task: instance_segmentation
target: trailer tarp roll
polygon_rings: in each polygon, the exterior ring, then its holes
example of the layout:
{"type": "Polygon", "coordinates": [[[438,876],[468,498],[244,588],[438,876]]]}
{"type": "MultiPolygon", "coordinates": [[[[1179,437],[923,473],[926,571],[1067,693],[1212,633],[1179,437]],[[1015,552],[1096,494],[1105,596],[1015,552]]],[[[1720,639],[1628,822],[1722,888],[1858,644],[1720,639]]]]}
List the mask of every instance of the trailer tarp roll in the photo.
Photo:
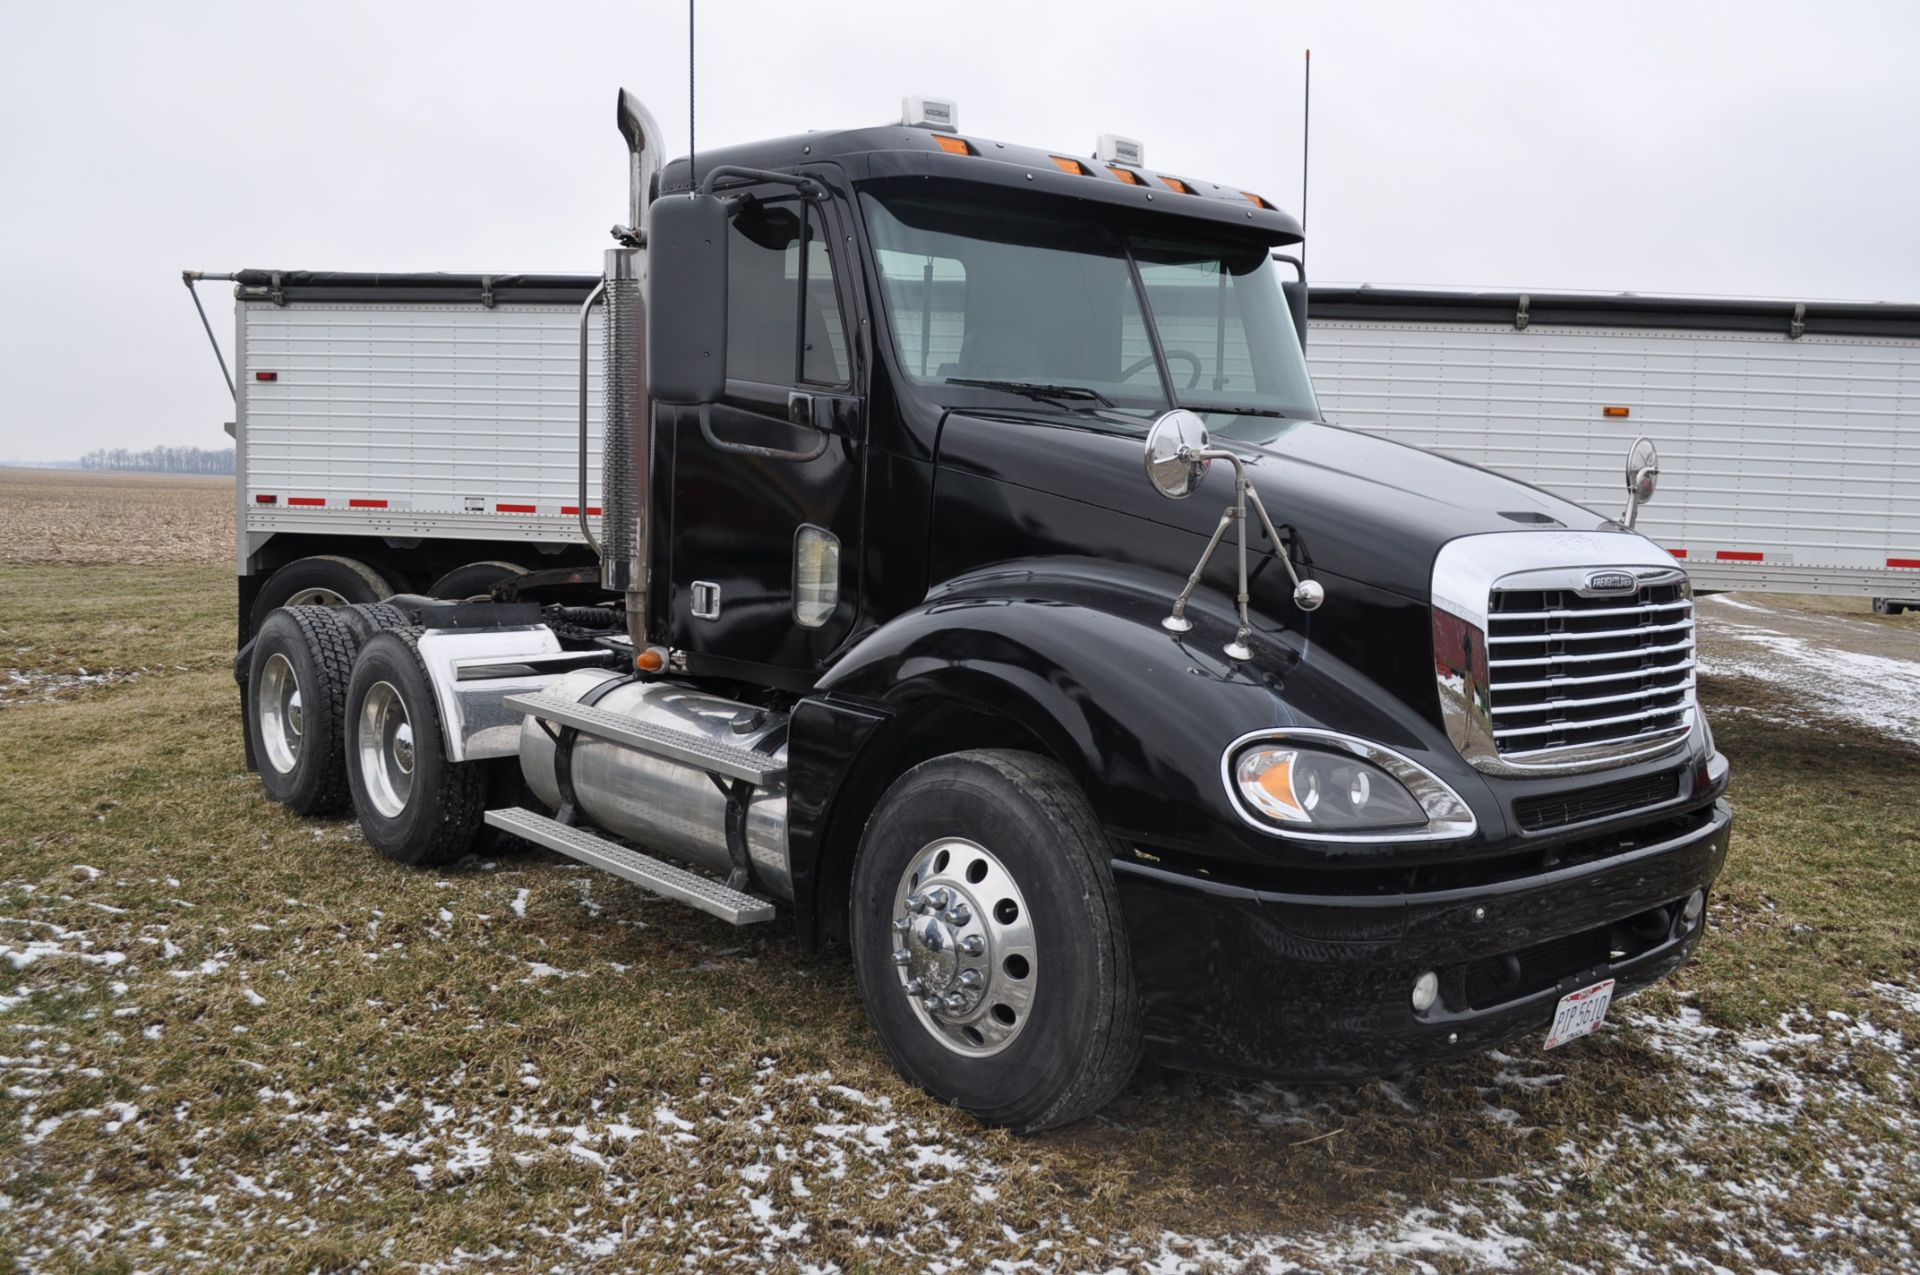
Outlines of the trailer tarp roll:
{"type": "Polygon", "coordinates": [[[236,273],[238,297],[251,300],[274,300],[277,287],[278,299],[290,302],[377,302],[503,304],[512,302],[580,304],[599,280],[598,276],[557,274],[380,273],[246,269],[236,273]]]}
{"type": "Polygon", "coordinates": [[[1310,290],[1313,319],[1413,323],[1502,323],[1523,327],[1536,325],[1775,333],[1784,337],[1803,335],[1920,338],[1920,305],[1905,304],[1764,299],[1452,290],[1363,286],[1353,287],[1317,285],[1310,290]]]}

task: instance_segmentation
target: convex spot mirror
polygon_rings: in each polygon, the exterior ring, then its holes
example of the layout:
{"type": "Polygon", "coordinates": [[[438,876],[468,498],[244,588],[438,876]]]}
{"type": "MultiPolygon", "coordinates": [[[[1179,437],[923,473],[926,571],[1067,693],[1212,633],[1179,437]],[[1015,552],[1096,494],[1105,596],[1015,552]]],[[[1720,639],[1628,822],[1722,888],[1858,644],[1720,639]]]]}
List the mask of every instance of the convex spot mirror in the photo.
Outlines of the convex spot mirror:
{"type": "Polygon", "coordinates": [[[671,194],[655,199],[648,212],[647,255],[648,282],[647,367],[649,394],[655,402],[695,406],[718,401],[724,394],[727,358],[728,203],[716,195],[671,194]]]}
{"type": "Polygon", "coordinates": [[[1206,474],[1211,461],[1200,455],[1209,445],[1209,433],[1200,415],[1186,409],[1175,409],[1158,416],[1150,430],[1145,445],[1145,467],[1150,481],[1159,493],[1170,499],[1183,499],[1193,494],[1206,474]]]}
{"type": "Polygon", "coordinates": [[[1655,493],[1659,474],[1659,461],[1657,449],[1649,438],[1642,436],[1635,441],[1630,448],[1625,471],[1627,485],[1635,504],[1649,503],[1655,493]]]}

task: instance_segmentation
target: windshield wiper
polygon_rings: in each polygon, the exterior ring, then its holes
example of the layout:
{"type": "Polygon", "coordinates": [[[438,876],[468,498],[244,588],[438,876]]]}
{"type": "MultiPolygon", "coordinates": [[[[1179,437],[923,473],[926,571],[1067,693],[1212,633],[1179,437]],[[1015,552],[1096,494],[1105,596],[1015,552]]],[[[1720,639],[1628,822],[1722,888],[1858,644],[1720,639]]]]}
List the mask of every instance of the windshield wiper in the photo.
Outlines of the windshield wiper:
{"type": "Polygon", "coordinates": [[[986,378],[946,377],[944,383],[1002,390],[1036,399],[1051,399],[1091,401],[1105,407],[1116,406],[1112,400],[1100,392],[1089,387],[986,378]]]}
{"type": "Polygon", "coordinates": [[[1246,406],[1226,406],[1189,403],[1183,402],[1178,405],[1196,412],[1228,414],[1287,419],[1300,419],[1298,414],[1276,409],[1246,406]]]}

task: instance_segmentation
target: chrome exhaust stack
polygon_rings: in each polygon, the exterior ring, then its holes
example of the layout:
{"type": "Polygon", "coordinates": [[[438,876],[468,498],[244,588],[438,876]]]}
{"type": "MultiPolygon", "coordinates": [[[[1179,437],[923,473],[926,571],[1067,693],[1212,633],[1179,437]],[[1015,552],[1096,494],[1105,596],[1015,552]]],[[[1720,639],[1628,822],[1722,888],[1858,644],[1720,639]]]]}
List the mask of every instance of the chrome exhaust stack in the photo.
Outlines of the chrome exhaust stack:
{"type": "Polygon", "coordinates": [[[624,596],[628,627],[637,661],[648,648],[646,607],[650,582],[650,539],[645,499],[651,488],[652,457],[651,403],[645,357],[647,322],[645,295],[645,217],[662,164],[660,127],[642,102],[623,88],[617,99],[616,123],[629,148],[629,221],[612,229],[621,246],[606,251],[604,287],[607,314],[604,368],[603,499],[601,586],[624,596]]]}

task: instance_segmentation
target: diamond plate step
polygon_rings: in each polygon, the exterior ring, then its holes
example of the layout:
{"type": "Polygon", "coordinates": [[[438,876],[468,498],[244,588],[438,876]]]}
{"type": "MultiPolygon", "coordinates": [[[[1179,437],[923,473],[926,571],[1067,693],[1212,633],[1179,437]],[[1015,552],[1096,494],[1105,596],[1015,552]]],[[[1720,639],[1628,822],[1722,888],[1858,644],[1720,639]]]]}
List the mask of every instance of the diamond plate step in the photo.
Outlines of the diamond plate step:
{"type": "Polygon", "coordinates": [[[694,768],[763,786],[784,776],[784,767],[768,755],[744,748],[730,747],[693,734],[668,729],[599,708],[541,692],[508,695],[502,702],[509,708],[659,757],[694,768]]]}
{"type": "Polygon", "coordinates": [[[607,871],[656,893],[739,925],[773,920],[775,906],[766,899],[734,890],[720,883],[521,807],[487,811],[484,822],[585,864],[607,871]]]}

